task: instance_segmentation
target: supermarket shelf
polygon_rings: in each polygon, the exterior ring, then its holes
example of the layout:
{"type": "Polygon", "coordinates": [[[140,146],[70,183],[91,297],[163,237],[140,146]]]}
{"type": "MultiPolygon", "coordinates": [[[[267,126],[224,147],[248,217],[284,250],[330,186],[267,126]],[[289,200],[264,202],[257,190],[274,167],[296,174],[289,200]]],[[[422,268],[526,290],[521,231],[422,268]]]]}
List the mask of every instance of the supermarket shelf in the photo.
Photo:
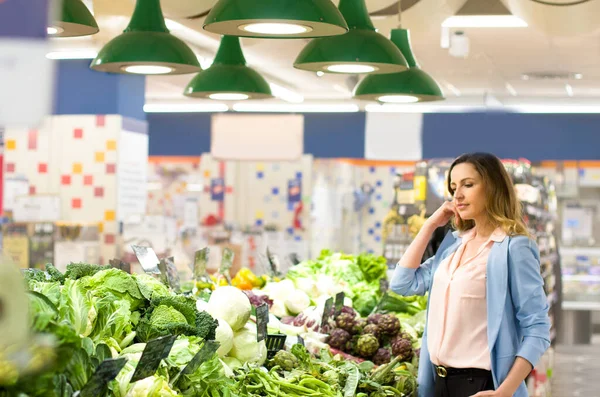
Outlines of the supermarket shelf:
{"type": "Polygon", "coordinates": [[[562,304],[562,309],[565,310],[586,310],[584,311],[591,310],[596,310],[600,311],[600,302],[596,302],[574,301],[563,301],[562,304]]]}
{"type": "Polygon", "coordinates": [[[561,246],[559,249],[561,256],[600,256],[600,247],[569,247],[561,246]]]}
{"type": "Polygon", "coordinates": [[[600,282],[600,275],[563,275],[562,278],[566,281],[574,281],[593,282],[600,282]]]}

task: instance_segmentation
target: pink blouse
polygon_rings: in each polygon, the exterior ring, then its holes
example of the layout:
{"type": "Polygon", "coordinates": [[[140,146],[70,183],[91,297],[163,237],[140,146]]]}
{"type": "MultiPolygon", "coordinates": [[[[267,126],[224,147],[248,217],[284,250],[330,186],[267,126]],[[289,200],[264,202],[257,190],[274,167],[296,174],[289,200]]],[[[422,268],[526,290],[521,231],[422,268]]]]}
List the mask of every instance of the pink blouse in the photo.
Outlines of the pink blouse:
{"type": "Polygon", "coordinates": [[[486,242],[480,246],[476,254],[471,257],[464,257],[466,243],[475,238],[475,232],[471,230],[465,233],[461,244],[457,250],[442,261],[434,276],[433,284],[430,293],[430,307],[428,317],[428,333],[427,340],[431,361],[436,365],[441,365],[451,368],[478,368],[491,370],[491,362],[487,334],[486,276],[487,262],[493,243],[503,241],[507,234],[498,227],[486,242]]]}

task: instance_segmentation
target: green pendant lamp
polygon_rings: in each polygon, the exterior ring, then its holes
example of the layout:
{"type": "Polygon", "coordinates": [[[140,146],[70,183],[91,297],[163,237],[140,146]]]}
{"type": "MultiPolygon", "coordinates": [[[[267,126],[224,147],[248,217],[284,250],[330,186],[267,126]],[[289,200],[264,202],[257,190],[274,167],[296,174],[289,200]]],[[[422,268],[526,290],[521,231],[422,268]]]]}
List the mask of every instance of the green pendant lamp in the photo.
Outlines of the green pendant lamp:
{"type": "Polygon", "coordinates": [[[124,73],[151,75],[157,74],[168,75],[195,73],[201,71],[198,59],[192,50],[181,40],[170,34],[165,24],[159,0],[137,0],[134,12],[128,26],[123,33],[112,40],[103,47],[91,64],[92,69],[103,72],[124,73]]]}
{"type": "Polygon", "coordinates": [[[410,40],[409,31],[405,29],[394,29],[391,33],[391,40],[401,51],[407,60],[410,67],[409,70],[398,73],[374,75],[367,76],[355,87],[353,95],[354,99],[379,101],[386,103],[409,103],[444,100],[444,97],[440,87],[432,77],[419,68],[412,51],[410,40]]]}
{"type": "Polygon", "coordinates": [[[184,92],[185,97],[206,98],[218,100],[230,100],[263,99],[273,97],[268,83],[258,72],[247,66],[240,44],[239,38],[234,36],[223,36],[214,61],[210,67],[200,73],[189,83],[184,92]]]}
{"type": "Polygon", "coordinates": [[[207,16],[203,28],[208,31],[225,35],[261,38],[307,38],[339,35],[348,32],[348,26],[341,13],[330,0],[219,0],[207,16]]]}
{"type": "Polygon", "coordinates": [[[90,11],[81,0],[63,0],[59,18],[51,23],[47,28],[48,36],[53,37],[73,37],[91,35],[98,33],[99,31],[98,25],[90,11]]]}
{"type": "Polygon", "coordinates": [[[398,48],[387,38],[376,32],[368,14],[364,0],[340,0],[339,9],[346,20],[350,29],[348,33],[337,36],[314,39],[301,51],[294,64],[294,68],[316,72],[361,74],[359,73],[391,73],[400,72],[408,69],[408,63],[398,48]]]}

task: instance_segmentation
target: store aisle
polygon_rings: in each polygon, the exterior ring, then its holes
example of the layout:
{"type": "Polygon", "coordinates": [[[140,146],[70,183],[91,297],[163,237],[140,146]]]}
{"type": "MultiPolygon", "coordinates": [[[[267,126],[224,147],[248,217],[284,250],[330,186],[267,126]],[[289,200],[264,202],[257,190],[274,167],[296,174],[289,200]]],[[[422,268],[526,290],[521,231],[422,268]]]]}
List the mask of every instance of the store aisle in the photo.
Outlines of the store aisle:
{"type": "Polygon", "coordinates": [[[600,338],[594,338],[596,343],[589,345],[580,345],[572,346],[560,345],[556,347],[555,367],[553,379],[552,394],[553,397],[590,397],[600,395],[600,338]]]}

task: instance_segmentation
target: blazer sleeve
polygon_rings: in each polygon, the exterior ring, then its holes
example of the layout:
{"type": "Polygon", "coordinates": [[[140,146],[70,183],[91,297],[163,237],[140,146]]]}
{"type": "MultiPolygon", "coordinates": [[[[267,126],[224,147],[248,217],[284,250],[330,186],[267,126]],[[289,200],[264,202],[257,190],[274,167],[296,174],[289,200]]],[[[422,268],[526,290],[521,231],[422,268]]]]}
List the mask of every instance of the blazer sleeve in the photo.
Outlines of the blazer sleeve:
{"type": "Polygon", "coordinates": [[[419,295],[423,295],[428,291],[432,275],[432,267],[435,260],[435,255],[427,260],[417,268],[409,268],[398,266],[397,265],[390,282],[390,289],[395,293],[406,296],[419,295]]]}
{"type": "Polygon", "coordinates": [[[544,282],[540,272],[540,264],[539,251],[535,242],[526,236],[519,236],[510,239],[508,265],[509,269],[509,289],[515,311],[519,334],[522,338],[522,342],[517,354],[531,363],[534,367],[550,345],[550,321],[548,315],[549,306],[543,286],[544,282]]]}

